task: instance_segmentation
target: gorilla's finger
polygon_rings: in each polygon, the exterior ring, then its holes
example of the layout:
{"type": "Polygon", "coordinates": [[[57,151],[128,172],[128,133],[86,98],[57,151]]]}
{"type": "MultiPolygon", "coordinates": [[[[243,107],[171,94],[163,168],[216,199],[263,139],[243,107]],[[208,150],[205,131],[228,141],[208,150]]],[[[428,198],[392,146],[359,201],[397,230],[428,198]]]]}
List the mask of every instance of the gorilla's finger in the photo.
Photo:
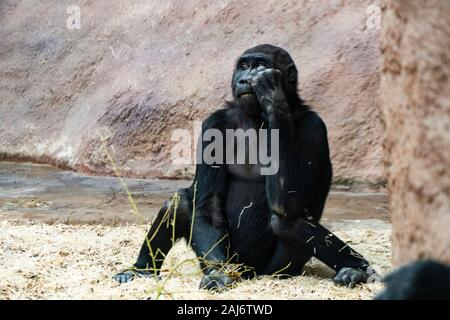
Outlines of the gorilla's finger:
{"type": "Polygon", "coordinates": [[[341,275],[339,273],[334,277],[333,281],[335,281],[333,282],[339,285],[343,285],[343,283],[341,275]]]}
{"type": "Polygon", "coordinates": [[[348,285],[350,283],[350,279],[351,280],[349,275],[348,274],[344,274],[342,278],[342,282],[343,280],[344,285],[348,285]]]}
{"type": "Polygon", "coordinates": [[[272,73],[275,81],[278,83],[282,82],[281,81],[282,76],[282,72],[278,69],[272,69],[272,73]]]}
{"type": "Polygon", "coordinates": [[[233,282],[233,281],[227,274],[214,270],[209,274],[204,275],[201,281],[200,285],[200,289],[216,290],[220,290],[225,289],[225,288],[230,286],[233,282]]]}
{"type": "Polygon", "coordinates": [[[217,280],[206,278],[204,277],[201,282],[199,288],[202,289],[212,290],[218,288],[220,286],[217,280]]]}
{"type": "Polygon", "coordinates": [[[120,283],[124,283],[132,281],[134,279],[135,275],[133,272],[129,271],[125,271],[123,272],[116,274],[118,275],[113,276],[113,279],[120,283]]]}
{"type": "Polygon", "coordinates": [[[361,277],[360,277],[357,275],[353,275],[349,278],[351,279],[349,284],[348,287],[350,288],[354,288],[360,281],[361,283],[361,277]]]}

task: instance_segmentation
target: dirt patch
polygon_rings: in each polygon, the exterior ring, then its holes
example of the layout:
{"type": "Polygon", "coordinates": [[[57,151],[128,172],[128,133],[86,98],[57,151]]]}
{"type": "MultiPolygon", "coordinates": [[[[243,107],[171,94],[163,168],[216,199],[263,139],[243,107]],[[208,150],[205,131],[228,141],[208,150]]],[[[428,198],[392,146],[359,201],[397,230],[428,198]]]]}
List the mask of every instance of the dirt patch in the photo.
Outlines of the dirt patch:
{"type": "MultiPolygon", "coordinates": [[[[79,226],[34,224],[19,224],[12,220],[0,222],[0,245],[2,249],[0,253],[0,299],[143,299],[154,298],[157,290],[163,287],[161,299],[360,299],[371,299],[383,286],[379,283],[359,285],[354,289],[335,286],[331,281],[332,271],[315,259],[307,265],[303,276],[283,280],[266,276],[251,280],[240,281],[235,288],[220,294],[213,294],[198,289],[201,276],[197,263],[191,262],[183,264],[171,277],[168,270],[172,270],[182,261],[195,258],[193,252],[187,248],[183,242],[178,243],[169,254],[163,266],[164,271],[160,282],[153,279],[138,279],[130,283],[120,285],[110,278],[113,274],[131,265],[137,253],[148,227],[144,225],[133,225],[113,227],[97,225],[93,226],[83,225],[79,226]]],[[[353,246],[366,257],[381,274],[390,269],[390,227],[388,223],[381,223],[379,228],[368,228],[368,224],[349,221],[335,226],[336,234],[353,246]]]]}

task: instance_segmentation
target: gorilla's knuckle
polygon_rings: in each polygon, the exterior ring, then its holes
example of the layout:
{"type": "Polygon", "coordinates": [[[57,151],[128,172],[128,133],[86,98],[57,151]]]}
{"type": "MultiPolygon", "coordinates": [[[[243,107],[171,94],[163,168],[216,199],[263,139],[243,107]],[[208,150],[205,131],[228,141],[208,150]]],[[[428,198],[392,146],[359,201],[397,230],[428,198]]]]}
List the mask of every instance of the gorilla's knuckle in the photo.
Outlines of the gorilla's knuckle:
{"type": "Polygon", "coordinates": [[[226,274],[215,270],[209,274],[204,275],[201,281],[200,286],[201,289],[215,290],[219,290],[230,286],[233,282],[233,280],[226,274]]]}
{"type": "Polygon", "coordinates": [[[282,73],[281,72],[280,70],[275,68],[270,68],[272,69],[267,69],[269,70],[271,75],[274,76],[282,73]]]}
{"type": "Polygon", "coordinates": [[[264,71],[260,72],[256,75],[254,79],[256,80],[254,81],[261,82],[265,77],[266,73],[267,72],[264,71]]]}
{"type": "Polygon", "coordinates": [[[275,235],[281,235],[283,232],[283,219],[280,215],[276,214],[272,214],[270,222],[271,227],[275,235]]]}
{"type": "Polygon", "coordinates": [[[271,222],[271,225],[273,228],[278,227],[280,222],[279,221],[280,218],[275,214],[272,214],[270,224],[271,222]]]}

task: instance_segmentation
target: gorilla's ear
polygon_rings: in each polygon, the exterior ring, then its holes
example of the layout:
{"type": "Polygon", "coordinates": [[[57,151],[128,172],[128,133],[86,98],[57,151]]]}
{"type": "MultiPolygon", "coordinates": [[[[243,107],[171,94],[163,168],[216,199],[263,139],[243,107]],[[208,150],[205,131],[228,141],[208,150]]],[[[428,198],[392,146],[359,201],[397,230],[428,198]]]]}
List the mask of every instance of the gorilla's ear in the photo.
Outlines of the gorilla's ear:
{"type": "Polygon", "coordinates": [[[292,83],[296,83],[297,81],[297,69],[294,63],[292,63],[287,66],[287,75],[288,81],[292,83]]]}

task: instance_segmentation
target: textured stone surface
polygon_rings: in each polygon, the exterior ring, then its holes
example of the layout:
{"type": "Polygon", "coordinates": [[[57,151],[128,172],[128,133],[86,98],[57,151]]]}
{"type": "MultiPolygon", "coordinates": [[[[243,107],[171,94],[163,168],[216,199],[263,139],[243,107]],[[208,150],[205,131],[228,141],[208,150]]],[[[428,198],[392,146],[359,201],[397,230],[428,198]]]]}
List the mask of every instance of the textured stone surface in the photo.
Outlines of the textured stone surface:
{"type": "Polygon", "coordinates": [[[5,1],[0,2],[0,119],[0,152],[3,158],[21,158],[53,163],[90,173],[111,174],[112,168],[102,145],[100,135],[104,136],[119,169],[124,176],[145,177],[180,177],[192,175],[193,165],[186,168],[173,166],[169,158],[172,144],[170,138],[172,130],[179,127],[191,128],[191,120],[200,120],[230,97],[229,86],[235,58],[248,47],[263,43],[280,45],[291,52],[300,72],[300,90],[302,95],[324,119],[328,126],[335,181],[376,184],[383,181],[382,150],[382,132],[376,100],[379,88],[379,30],[366,27],[369,17],[368,6],[379,3],[371,0],[315,1],[274,0],[254,1],[247,0],[207,1],[77,1],[81,11],[81,30],[69,30],[66,26],[70,1],[5,1]]]}
{"type": "Polygon", "coordinates": [[[387,158],[387,171],[393,229],[393,263],[399,264],[420,258],[430,257],[450,263],[450,82],[450,2],[437,0],[428,1],[412,0],[387,0],[383,23],[382,34],[383,65],[382,70],[381,97],[380,104],[386,129],[386,138],[385,147],[387,158]]]}

